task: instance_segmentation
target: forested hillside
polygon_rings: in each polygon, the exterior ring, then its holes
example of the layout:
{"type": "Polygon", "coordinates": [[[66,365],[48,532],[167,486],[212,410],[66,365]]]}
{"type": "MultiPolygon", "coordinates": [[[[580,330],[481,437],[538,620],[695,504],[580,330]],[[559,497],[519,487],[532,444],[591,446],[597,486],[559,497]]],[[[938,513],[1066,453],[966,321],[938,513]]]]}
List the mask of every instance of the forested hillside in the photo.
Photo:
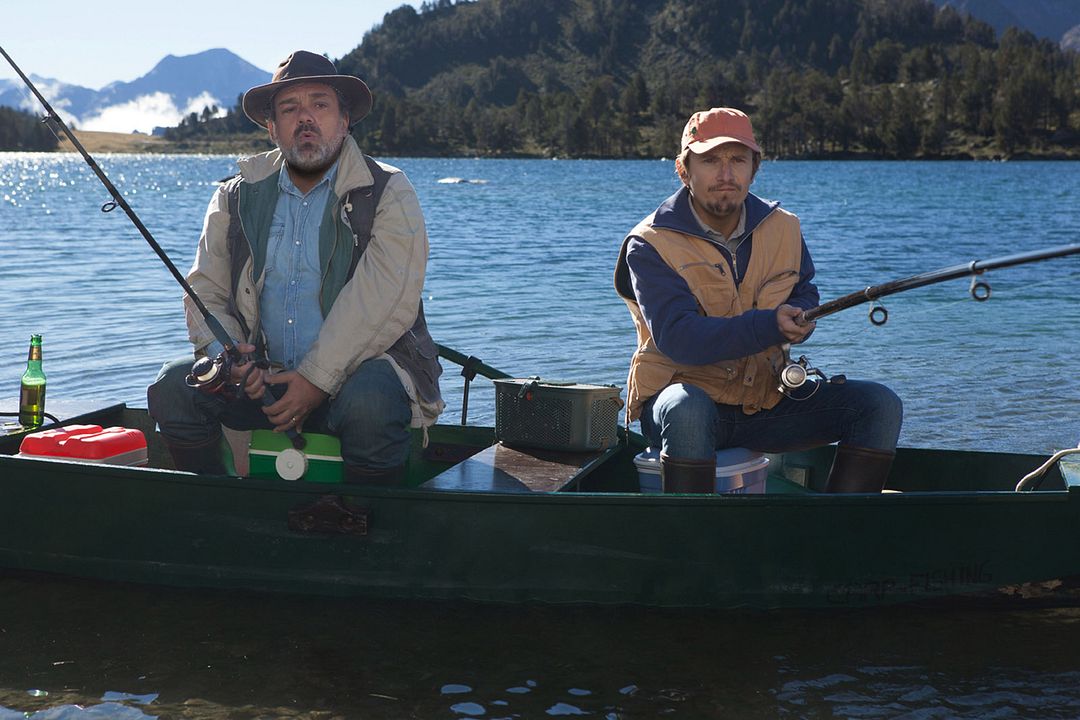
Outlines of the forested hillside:
{"type": "Polygon", "coordinates": [[[337,61],[341,71],[359,75],[371,85],[376,98],[373,112],[355,131],[363,146],[374,153],[653,157],[674,155],[681,125],[693,110],[718,105],[739,106],[751,113],[768,155],[795,157],[865,155],[891,157],[1074,155],[1080,152],[1080,57],[1027,32],[1010,29],[998,39],[991,26],[925,0],[480,0],[438,0],[416,9],[406,5],[386,15],[353,51],[337,61]]]}
{"type": "Polygon", "coordinates": [[[0,151],[46,151],[55,149],[58,143],[57,139],[47,127],[41,122],[39,117],[12,108],[0,106],[0,151]]]}

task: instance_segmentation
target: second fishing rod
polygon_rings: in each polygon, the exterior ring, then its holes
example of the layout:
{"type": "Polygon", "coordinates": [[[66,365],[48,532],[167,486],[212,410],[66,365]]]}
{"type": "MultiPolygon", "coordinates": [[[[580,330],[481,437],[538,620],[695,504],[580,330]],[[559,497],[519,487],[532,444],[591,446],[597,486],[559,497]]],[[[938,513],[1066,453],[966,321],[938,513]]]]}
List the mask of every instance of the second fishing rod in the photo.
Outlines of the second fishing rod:
{"type": "MultiPolygon", "coordinates": [[[[969,291],[973,299],[979,302],[989,300],[991,293],[990,283],[982,276],[989,270],[1005,268],[1080,254],[1080,244],[1070,244],[982,260],[973,260],[873,286],[835,299],[804,311],[800,317],[801,322],[807,323],[865,303],[872,303],[869,313],[870,323],[883,326],[888,320],[888,311],[877,302],[880,298],[946,281],[970,276],[972,280],[969,291]]],[[[844,376],[840,375],[830,378],[818,369],[811,366],[805,355],[793,362],[788,358],[780,373],[780,391],[794,399],[800,399],[791,393],[809,382],[844,382],[844,376]]],[[[790,352],[790,346],[785,344],[785,356],[790,352]]]]}

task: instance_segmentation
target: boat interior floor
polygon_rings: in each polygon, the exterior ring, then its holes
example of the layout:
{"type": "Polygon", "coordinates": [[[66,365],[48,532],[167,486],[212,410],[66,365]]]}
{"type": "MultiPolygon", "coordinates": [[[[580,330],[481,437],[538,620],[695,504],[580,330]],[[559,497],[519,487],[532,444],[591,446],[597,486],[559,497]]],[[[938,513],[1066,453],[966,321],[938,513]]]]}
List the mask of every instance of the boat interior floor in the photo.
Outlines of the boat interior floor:
{"type": "Polygon", "coordinates": [[[619,451],[617,446],[591,452],[579,452],[513,448],[497,443],[448,468],[420,486],[424,489],[520,493],[537,492],[549,492],[578,489],[583,478],[619,451]]]}

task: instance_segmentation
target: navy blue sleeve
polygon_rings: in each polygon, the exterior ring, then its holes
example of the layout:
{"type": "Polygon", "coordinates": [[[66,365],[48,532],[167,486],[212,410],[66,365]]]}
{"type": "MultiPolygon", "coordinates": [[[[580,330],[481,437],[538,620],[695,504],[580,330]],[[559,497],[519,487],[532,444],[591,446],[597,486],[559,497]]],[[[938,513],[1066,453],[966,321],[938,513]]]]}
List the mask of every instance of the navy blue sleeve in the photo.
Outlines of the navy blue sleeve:
{"type": "Polygon", "coordinates": [[[806,310],[815,307],[820,304],[820,298],[818,290],[813,281],[816,272],[815,267],[808,249],[803,238],[802,243],[800,274],[799,280],[789,296],[787,304],[806,310]]]}
{"type": "Polygon", "coordinates": [[[699,313],[697,301],[684,279],[664,261],[652,246],[638,238],[631,238],[628,242],[626,260],[629,268],[634,295],[659,350],[677,363],[692,365],[701,365],[748,356],[785,341],[778,327],[774,310],[749,310],[737,316],[728,318],[703,316],[699,313]]]}

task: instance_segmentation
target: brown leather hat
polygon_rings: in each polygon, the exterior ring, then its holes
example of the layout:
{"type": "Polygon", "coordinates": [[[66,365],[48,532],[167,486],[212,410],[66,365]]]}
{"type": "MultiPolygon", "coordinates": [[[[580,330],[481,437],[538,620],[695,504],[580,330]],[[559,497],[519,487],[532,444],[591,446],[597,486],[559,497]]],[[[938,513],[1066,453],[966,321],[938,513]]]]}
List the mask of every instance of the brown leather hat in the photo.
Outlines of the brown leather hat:
{"type": "Polygon", "coordinates": [[[269,84],[253,87],[244,94],[242,104],[245,113],[253,121],[263,127],[267,127],[267,114],[274,96],[283,89],[291,85],[308,82],[324,83],[337,89],[344,95],[351,126],[368,114],[372,105],[372,95],[366,84],[359,77],[339,74],[333,63],[322,55],[298,49],[280,63],[269,84]]]}

